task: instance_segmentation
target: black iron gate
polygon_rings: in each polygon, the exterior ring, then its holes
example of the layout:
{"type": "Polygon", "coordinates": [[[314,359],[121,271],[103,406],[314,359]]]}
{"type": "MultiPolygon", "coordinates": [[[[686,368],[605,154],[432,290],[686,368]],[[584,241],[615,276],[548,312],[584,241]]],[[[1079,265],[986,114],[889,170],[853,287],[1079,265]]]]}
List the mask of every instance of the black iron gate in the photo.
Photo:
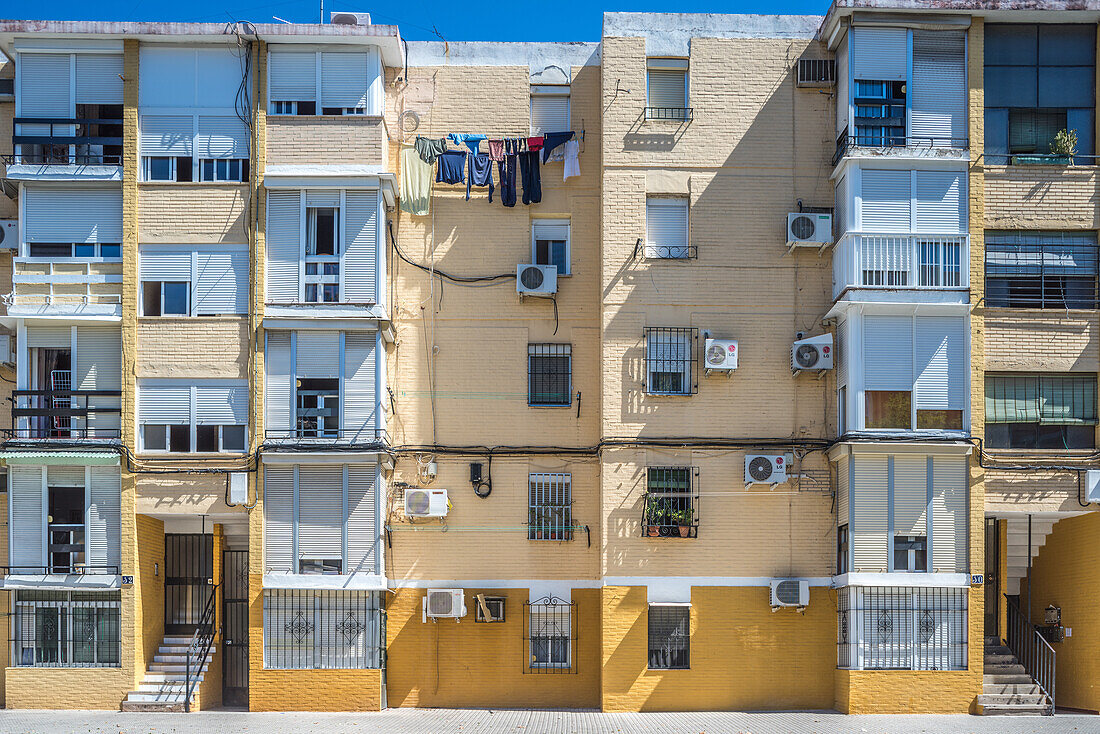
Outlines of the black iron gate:
{"type": "Polygon", "coordinates": [[[224,623],[223,646],[223,701],[226,705],[247,706],[248,702],[248,568],[248,551],[228,550],[223,552],[223,617],[224,623]]]}
{"type": "Polygon", "coordinates": [[[165,632],[169,635],[188,635],[193,633],[201,619],[213,589],[213,535],[197,534],[165,534],[165,632]]]}

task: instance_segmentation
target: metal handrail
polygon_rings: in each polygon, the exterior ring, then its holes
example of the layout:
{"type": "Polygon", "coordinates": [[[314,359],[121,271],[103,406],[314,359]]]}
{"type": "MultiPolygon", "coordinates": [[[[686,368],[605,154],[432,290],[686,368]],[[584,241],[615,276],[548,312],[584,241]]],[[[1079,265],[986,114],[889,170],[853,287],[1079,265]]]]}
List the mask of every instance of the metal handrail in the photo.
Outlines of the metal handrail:
{"type": "Polygon", "coordinates": [[[1056,652],[1014,600],[1005,594],[1008,612],[1007,617],[1007,645],[1028,674],[1036,683],[1049,701],[1049,709],[1047,715],[1053,715],[1055,710],[1056,656],[1056,652]]]}
{"type": "Polygon", "coordinates": [[[214,615],[216,607],[217,592],[219,584],[214,584],[209,598],[200,621],[187,650],[185,665],[185,689],[184,706],[185,712],[190,712],[190,704],[192,692],[198,685],[197,677],[207,660],[216,632],[214,625],[214,615]],[[196,680],[192,680],[191,672],[193,659],[195,660],[196,680]]]}

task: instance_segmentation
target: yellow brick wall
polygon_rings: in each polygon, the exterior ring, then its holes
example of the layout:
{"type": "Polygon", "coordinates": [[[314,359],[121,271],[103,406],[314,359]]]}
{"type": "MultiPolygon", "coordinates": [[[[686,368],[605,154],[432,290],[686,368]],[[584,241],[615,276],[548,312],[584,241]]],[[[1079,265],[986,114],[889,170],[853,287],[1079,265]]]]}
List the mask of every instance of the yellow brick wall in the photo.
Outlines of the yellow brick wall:
{"type": "MultiPolygon", "coordinates": [[[[132,670],[124,668],[8,668],[6,672],[6,709],[40,709],[45,708],[87,710],[119,710],[122,702],[135,685],[132,670]]],[[[122,650],[124,657],[134,646],[124,640],[122,650]]],[[[123,623],[125,628],[127,611],[123,610],[123,623]]]]}
{"type": "Polygon", "coordinates": [[[135,666],[136,672],[140,675],[147,670],[163,640],[164,634],[164,595],[165,561],[164,521],[138,513],[136,517],[137,533],[137,564],[134,570],[135,580],[139,585],[140,595],[141,633],[135,666]]]}
{"type": "MultiPolygon", "coordinates": [[[[984,470],[985,511],[992,515],[1013,512],[1076,512],[1081,510],[1078,499],[1084,492],[1079,486],[1078,472],[1041,470],[1027,471],[1014,471],[990,468],[984,470]]],[[[1029,454],[1029,458],[1041,463],[1048,462],[1050,457],[1039,452],[1029,454]]],[[[1013,451],[1007,461],[1022,458],[1023,452],[1013,451]]],[[[1065,456],[1058,463],[1069,463],[1065,456]]]]}
{"type": "Polygon", "coordinates": [[[194,183],[140,183],[140,244],[208,244],[212,243],[245,244],[249,241],[246,230],[248,186],[244,184],[194,183]]]}
{"type": "Polygon", "coordinates": [[[190,318],[153,317],[137,319],[138,352],[135,375],[140,378],[208,378],[247,379],[248,345],[248,319],[243,317],[212,317],[190,318]]]}
{"type": "Polygon", "coordinates": [[[356,116],[325,116],[309,117],[273,116],[267,121],[266,164],[271,165],[327,165],[338,164],[381,165],[387,162],[387,133],[384,121],[378,117],[356,116]]]}
{"type": "MultiPolygon", "coordinates": [[[[18,253],[16,249],[0,251],[0,289],[5,293],[9,293],[13,292],[13,285],[12,281],[13,271],[13,256],[18,253]]],[[[7,306],[5,302],[0,301],[0,316],[7,314],[7,306]]],[[[12,242],[4,244],[15,248],[16,243],[12,242]]],[[[0,219],[4,215],[0,212],[0,219]]],[[[7,200],[5,196],[3,199],[7,200]]]]}
{"type": "MultiPolygon", "coordinates": [[[[258,670],[252,669],[249,680],[249,711],[377,711],[381,709],[382,670],[258,670]]],[[[250,643],[250,656],[258,649],[257,645],[250,643]]]]}

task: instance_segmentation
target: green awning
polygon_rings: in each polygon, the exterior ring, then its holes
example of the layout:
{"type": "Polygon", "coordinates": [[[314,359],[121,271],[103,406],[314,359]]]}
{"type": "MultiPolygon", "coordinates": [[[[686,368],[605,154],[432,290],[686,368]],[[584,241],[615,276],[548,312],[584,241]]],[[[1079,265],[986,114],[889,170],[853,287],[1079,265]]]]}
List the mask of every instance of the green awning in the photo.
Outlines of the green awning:
{"type": "Polygon", "coordinates": [[[14,449],[0,451],[0,458],[10,465],[98,465],[115,466],[119,465],[119,454],[112,451],[82,451],[60,450],[56,451],[38,450],[19,450],[14,449]]]}

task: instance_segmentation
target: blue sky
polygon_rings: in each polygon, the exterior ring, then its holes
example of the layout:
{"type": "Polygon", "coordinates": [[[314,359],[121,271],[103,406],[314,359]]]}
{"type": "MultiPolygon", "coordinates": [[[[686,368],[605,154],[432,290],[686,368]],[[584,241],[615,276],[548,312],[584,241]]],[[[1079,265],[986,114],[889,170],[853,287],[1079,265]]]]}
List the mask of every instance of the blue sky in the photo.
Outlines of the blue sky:
{"type": "MultiPolygon", "coordinates": [[[[710,3],[685,0],[602,6],[589,0],[564,0],[536,3],[528,2],[512,3],[482,0],[443,3],[434,0],[419,3],[375,2],[368,0],[326,0],[324,10],[357,10],[371,12],[374,23],[397,23],[408,40],[437,40],[433,27],[448,40],[594,41],[599,39],[602,11],[656,11],[750,13],[825,14],[829,0],[734,0],[710,3]]],[[[273,15],[292,22],[317,22],[320,0],[192,0],[188,2],[151,2],[147,0],[40,0],[18,4],[10,0],[6,10],[0,9],[0,17],[64,20],[127,20],[224,22],[230,19],[272,23],[273,15]]]]}

